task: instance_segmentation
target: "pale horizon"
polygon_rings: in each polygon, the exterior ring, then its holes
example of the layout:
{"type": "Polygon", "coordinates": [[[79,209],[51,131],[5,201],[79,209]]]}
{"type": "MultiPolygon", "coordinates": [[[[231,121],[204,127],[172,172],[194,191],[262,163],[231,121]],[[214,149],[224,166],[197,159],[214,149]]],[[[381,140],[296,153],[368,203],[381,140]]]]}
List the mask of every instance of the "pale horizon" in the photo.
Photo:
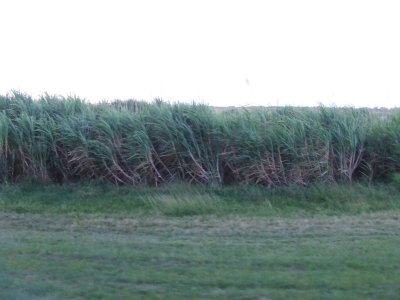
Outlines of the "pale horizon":
{"type": "Polygon", "coordinates": [[[398,38],[400,29],[399,4],[395,1],[223,1],[63,1],[37,1],[0,1],[1,12],[0,27],[2,46],[0,50],[0,94],[5,95],[15,89],[36,98],[45,93],[83,98],[90,102],[132,99],[149,101],[158,98],[171,102],[197,102],[219,107],[234,106],[309,106],[326,105],[362,107],[398,107],[400,102],[400,43],[398,38]]]}

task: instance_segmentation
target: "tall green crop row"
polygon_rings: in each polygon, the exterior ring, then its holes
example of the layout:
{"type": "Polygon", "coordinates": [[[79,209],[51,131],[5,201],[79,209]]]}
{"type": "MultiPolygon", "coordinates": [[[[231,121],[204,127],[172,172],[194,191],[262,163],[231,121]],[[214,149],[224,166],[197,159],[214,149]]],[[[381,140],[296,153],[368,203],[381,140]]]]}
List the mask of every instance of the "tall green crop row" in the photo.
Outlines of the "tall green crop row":
{"type": "Polygon", "coordinates": [[[234,109],[217,112],[204,105],[170,104],[157,100],[152,104],[131,100],[108,103],[90,104],[77,98],[63,98],[46,95],[36,100],[19,93],[0,97],[0,182],[10,182],[28,178],[45,181],[66,182],[102,178],[118,184],[137,185],[157,185],[180,181],[207,184],[229,184],[233,183],[258,184],[269,186],[293,184],[303,185],[317,181],[332,182],[344,180],[349,181],[361,178],[378,179],[400,170],[400,113],[395,111],[385,114],[378,114],[370,110],[347,108],[300,108],[288,107],[280,108],[234,109]]]}

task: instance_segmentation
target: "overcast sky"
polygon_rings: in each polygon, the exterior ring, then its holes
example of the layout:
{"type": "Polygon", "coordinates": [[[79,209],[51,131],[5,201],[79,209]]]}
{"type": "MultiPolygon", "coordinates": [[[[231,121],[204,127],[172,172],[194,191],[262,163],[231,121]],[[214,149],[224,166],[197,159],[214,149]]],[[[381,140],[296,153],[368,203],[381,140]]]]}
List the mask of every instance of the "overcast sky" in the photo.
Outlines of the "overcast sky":
{"type": "Polygon", "coordinates": [[[44,93],[79,96],[93,101],[131,98],[149,100],[159,97],[169,101],[196,101],[218,106],[241,105],[308,105],[327,104],[378,107],[400,106],[400,1],[351,1],[306,1],[198,0],[123,1],[59,0],[43,1],[0,0],[0,95],[15,89],[36,96],[44,93]]]}

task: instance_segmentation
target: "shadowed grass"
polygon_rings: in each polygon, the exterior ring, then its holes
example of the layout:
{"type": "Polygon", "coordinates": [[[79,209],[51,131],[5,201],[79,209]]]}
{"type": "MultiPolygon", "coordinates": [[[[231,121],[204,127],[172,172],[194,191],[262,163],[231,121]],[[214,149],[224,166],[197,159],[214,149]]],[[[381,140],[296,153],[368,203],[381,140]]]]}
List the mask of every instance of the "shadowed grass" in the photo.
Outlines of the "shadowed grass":
{"type": "Polygon", "coordinates": [[[0,190],[0,209],[3,211],[25,213],[34,212],[38,213],[45,212],[60,213],[69,212],[86,213],[161,214],[176,216],[204,214],[224,215],[229,214],[247,214],[261,216],[265,216],[328,214],[334,215],[343,214],[356,214],[391,209],[398,209],[400,205],[400,191],[393,180],[393,184],[378,184],[374,185],[358,184],[345,184],[341,185],[321,184],[304,187],[294,186],[273,188],[273,189],[256,186],[208,186],[183,184],[179,185],[167,185],[159,188],[117,186],[101,182],[85,184],[56,185],[50,184],[40,185],[26,183],[22,185],[1,185],[0,190]]]}

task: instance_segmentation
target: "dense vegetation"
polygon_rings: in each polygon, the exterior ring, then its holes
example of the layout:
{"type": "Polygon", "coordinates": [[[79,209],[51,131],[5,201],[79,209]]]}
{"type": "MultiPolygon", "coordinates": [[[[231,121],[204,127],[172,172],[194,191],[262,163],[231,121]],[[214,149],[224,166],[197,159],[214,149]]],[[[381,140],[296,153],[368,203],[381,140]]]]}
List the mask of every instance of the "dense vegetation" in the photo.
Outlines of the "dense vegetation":
{"type": "Polygon", "coordinates": [[[61,182],[72,182],[90,179],[104,179],[118,184],[141,185],[155,185],[174,182],[192,182],[206,184],[232,183],[259,184],[268,186],[322,182],[351,181],[362,178],[370,180],[384,178],[388,175],[400,171],[400,113],[394,110],[384,114],[364,109],[319,107],[315,108],[272,108],[236,109],[216,111],[205,105],[170,104],[160,101],[150,104],[134,101],[115,101],[111,103],[90,104],[77,98],[52,97],[47,95],[35,100],[18,92],[7,96],[0,96],[0,182],[13,182],[26,179],[61,182]]]}

